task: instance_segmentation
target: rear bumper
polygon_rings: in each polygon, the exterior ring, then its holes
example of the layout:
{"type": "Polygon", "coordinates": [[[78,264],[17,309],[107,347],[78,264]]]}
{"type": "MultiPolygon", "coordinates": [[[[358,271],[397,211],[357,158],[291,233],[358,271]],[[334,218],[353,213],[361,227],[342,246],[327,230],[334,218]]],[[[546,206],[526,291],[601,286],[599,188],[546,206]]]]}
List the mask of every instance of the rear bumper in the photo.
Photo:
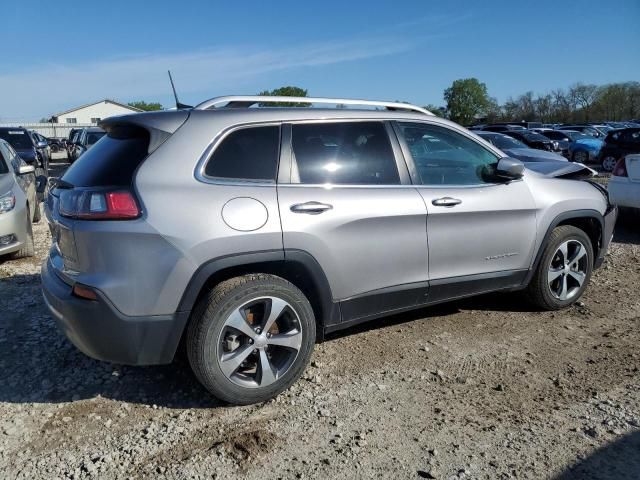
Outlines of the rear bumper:
{"type": "Polygon", "coordinates": [[[611,205],[603,217],[604,225],[603,224],[602,243],[594,263],[594,268],[599,268],[603,263],[610,243],[612,239],[616,221],[618,214],[618,210],[615,205],[611,205]]]}
{"type": "Polygon", "coordinates": [[[71,293],[71,287],[60,279],[52,269],[48,259],[43,263],[41,276],[44,299],[49,310],[66,337],[81,351],[92,358],[115,363],[133,365],[150,365],[171,363],[174,356],[189,314],[187,311],[164,316],[132,317],[124,315],[117,310],[101,292],[97,291],[98,301],[92,301],[79,298],[71,293]]]}

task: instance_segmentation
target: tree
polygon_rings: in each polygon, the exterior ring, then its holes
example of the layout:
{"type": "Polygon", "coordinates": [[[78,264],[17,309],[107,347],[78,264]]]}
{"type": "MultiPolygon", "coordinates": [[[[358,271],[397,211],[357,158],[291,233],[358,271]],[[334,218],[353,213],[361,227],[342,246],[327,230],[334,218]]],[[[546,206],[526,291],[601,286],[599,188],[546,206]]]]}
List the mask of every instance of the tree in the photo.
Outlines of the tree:
{"type": "Polygon", "coordinates": [[[591,107],[595,100],[598,92],[598,87],[595,85],[588,85],[577,83],[570,88],[570,95],[580,107],[582,112],[584,113],[584,120],[589,122],[589,116],[591,107]]]}
{"type": "MultiPolygon", "coordinates": [[[[308,93],[307,90],[296,86],[284,86],[270,91],[266,90],[259,93],[258,95],[263,96],[277,96],[300,97],[307,97],[308,93]]],[[[280,102],[276,103],[261,104],[261,106],[270,106],[293,107],[307,107],[311,105],[307,103],[287,102],[280,102]]]]}
{"type": "Polygon", "coordinates": [[[450,119],[458,123],[465,125],[472,124],[477,117],[485,115],[490,103],[486,85],[475,78],[468,78],[455,80],[450,87],[444,91],[444,96],[447,106],[447,112],[450,119]]]}
{"type": "Polygon", "coordinates": [[[156,102],[148,103],[144,101],[134,101],[129,103],[126,105],[145,111],[155,111],[162,110],[163,106],[159,103],[156,102]]]}
{"type": "Polygon", "coordinates": [[[446,108],[443,106],[437,106],[432,104],[429,104],[422,107],[435,115],[439,117],[446,118],[446,108]]]}

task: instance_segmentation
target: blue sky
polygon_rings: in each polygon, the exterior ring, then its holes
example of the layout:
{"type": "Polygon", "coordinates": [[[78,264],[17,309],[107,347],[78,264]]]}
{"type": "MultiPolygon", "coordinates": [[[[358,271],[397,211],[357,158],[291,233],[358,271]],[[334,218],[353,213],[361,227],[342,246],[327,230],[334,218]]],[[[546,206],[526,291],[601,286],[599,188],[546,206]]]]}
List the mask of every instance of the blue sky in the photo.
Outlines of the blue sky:
{"type": "Polygon", "coordinates": [[[246,0],[241,2],[112,0],[108,2],[30,0],[4,3],[0,39],[3,51],[0,73],[0,121],[30,121],[84,103],[108,97],[125,102],[138,99],[173,104],[165,70],[172,69],[182,103],[195,103],[215,95],[250,94],[288,84],[306,87],[311,95],[409,101],[418,104],[442,104],[442,91],[457,78],[476,77],[487,84],[490,94],[501,101],[529,90],[541,93],[578,82],[598,84],[640,79],[640,0],[594,1],[406,1],[384,2],[346,0],[263,2],[246,0]]]}

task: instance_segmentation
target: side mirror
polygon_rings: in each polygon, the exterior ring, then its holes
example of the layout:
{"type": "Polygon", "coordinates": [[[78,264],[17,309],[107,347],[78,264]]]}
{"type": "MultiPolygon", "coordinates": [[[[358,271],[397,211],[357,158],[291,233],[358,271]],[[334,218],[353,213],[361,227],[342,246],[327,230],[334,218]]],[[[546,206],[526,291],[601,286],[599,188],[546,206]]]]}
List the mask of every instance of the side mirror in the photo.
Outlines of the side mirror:
{"type": "Polygon", "coordinates": [[[18,168],[18,175],[23,175],[33,173],[35,172],[35,169],[33,165],[20,165],[18,168]]]}
{"type": "Polygon", "coordinates": [[[45,141],[40,141],[36,143],[37,148],[46,148],[48,145],[49,144],[45,141]]]}
{"type": "Polygon", "coordinates": [[[504,178],[510,180],[520,179],[523,175],[524,169],[524,164],[520,161],[516,159],[506,157],[500,159],[497,165],[496,170],[496,175],[501,178],[504,178]]]}

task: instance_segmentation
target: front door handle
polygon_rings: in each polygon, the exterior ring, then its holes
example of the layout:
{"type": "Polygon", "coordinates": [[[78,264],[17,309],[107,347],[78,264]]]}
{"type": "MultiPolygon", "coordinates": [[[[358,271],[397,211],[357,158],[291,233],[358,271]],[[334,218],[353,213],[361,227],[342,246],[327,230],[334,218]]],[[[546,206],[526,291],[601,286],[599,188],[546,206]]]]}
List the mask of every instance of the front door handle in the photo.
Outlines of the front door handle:
{"type": "Polygon", "coordinates": [[[463,202],[459,199],[450,197],[441,197],[443,198],[434,199],[432,202],[433,205],[436,206],[452,207],[462,203],[463,202]]]}
{"type": "Polygon", "coordinates": [[[315,201],[311,201],[305,203],[295,204],[290,207],[290,210],[295,213],[303,213],[316,215],[324,212],[333,208],[332,205],[319,202],[315,201]]]}

